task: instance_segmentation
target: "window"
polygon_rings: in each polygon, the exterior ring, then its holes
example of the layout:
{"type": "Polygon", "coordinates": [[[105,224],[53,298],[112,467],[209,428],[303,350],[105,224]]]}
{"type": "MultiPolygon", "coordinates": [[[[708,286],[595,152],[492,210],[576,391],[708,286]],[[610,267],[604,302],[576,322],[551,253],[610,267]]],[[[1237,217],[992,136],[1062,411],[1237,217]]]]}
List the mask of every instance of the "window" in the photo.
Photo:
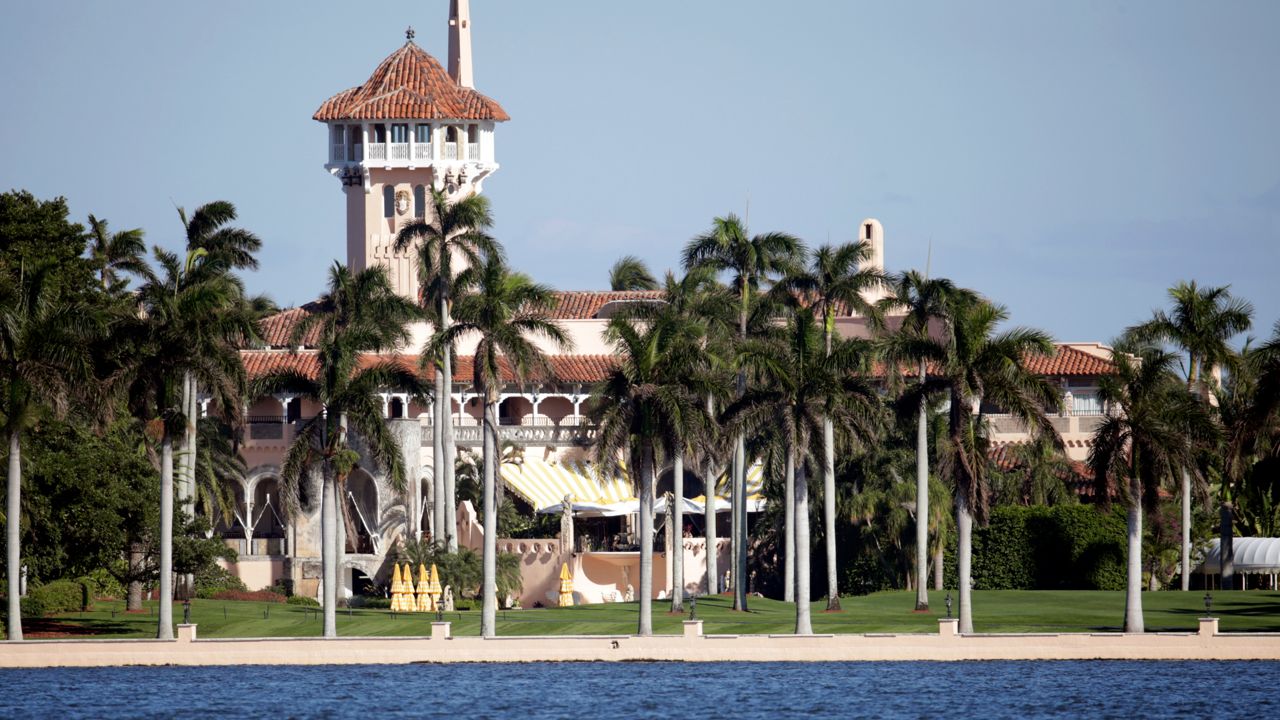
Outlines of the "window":
{"type": "Polygon", "coordinates": [[[1103,410],[1102,403],[1096,392],[1074,392],[1072,398],[1072,414],[1077,416],[1094,415],[1099,415],[1103,414],[1103,410]]]}
{"type": "Polygon", "coordinates": [[[399,398],[392,398],[389,404],[389,417],[392,419],[399,419],[404,417],[404,408],[403,401],[399,398]]]}
{"type": "Polygon", "coordinates": [[[426,197],[425,186],[421,185],[417,185],[414,189],[414,217],[419,218],[425,218],[425,213],[426,197]]]}
{"type": "Polygon", "coordinates": [[[408,143],[408,125],[406,124],[397,123],[391,126],[391,142],[396,143],[408,143]]]}
{"type": "Polygon", "coordinates": [[[372,126],[374,131],[374,143],[386,143],[387,139],[387,129],[385,124],[376,124],[372,126]]]}
{"type": "Polygon", "coordinates": [[[866,223],[864,227],[865,237],[864,239],[868,240],[872,240],[873,225],[870,223],[866,223]]]}
{"type": "Polygon", "coordinates": [[[430,144],[431,140],[431,125],[427,124],[417,124],[415,127],[415,142],[421,144],[430,144]]]}
{"type": "Polygon", "coordinates": [[[297,422],[301,416],[301,406],[302,400],[299,398],[293,398],[288,403],[286,407],[286,423],[292,423],[297,422]]]}
{"type": "Polygon", "coordinates": [[[458,141],[458,127],[450,125],[446,127],[445,140],[448,143],[453,143],[458,141]]]}
{"type": "Polygon", "coordinates": [[[331,127],[332,140],[332,144],[337,145],[343,145],[345,142],[345,125],[335,125],[331,127]]]}
{"type": "Polygon", "coordinates": [[[383,190],[384,218],[390,218],[394,217],[395,205],[394,188],[389,185],[384,185],[383,190]]]}

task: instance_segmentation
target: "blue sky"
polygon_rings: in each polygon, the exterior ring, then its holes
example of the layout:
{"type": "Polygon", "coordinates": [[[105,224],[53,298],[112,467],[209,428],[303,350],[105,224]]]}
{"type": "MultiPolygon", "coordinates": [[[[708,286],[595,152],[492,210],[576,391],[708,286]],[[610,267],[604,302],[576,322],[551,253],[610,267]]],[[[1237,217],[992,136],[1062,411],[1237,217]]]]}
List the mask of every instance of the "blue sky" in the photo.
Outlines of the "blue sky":
{"type": "MultiPolygon", "coordinates": [[[[638,254],[657,271],[677,267],[680,247],[718,215],[749,210],[752,229],[794,232],[812,244],[850,240],[864,216],[883,221],[889,268],[923,267],[932,243],[932,272],[980,290],[1010,307],[1015,322],[1041,327],[1063,340],[1106,340],[1164,303],[1164,290],[1179,278],[1226,284],[1257,306],[1256,334],[1264,334],[1280,314],[1280,93],[1275,92],[1280,2],[799,2],[654,0],[647,2],[473,0],[476,84],[514,117],[496,134],[500,171],[484,186],[496,205],[497,231],[516,267],[562,289],[604,288],[608,266],[622,253],[638,254]]],[[[326,131],[309,116],[331,94],[361,83],[414,25],[419,45],[441,58],[446,41],[446,0],[383,4],[340,2],[72,2],[7,3],[0,28],[1,188],[26,188],[41,196],[66,195],[78,220],[93,211],[119,228],[143,226],[151,242],[174,246],[180,234],[174,208],[225,198],[239,206],[242,224],[263,236],[262,266],[248,284],[290,305],[317,295],[328,263],[345,253],[341,185],[325,173],[326,131]]]]}

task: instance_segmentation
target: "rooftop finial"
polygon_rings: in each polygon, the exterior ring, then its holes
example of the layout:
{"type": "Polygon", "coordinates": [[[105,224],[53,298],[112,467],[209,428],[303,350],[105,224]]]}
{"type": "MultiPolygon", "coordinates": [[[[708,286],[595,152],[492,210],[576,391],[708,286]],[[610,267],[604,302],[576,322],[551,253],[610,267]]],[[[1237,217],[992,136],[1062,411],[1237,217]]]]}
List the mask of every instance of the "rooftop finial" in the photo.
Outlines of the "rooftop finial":
{"type": "Polygon", "coordinates": [[[411,42],[415,36],[415,32],[410,25],[405,32],[406,40],[411,42]]]}

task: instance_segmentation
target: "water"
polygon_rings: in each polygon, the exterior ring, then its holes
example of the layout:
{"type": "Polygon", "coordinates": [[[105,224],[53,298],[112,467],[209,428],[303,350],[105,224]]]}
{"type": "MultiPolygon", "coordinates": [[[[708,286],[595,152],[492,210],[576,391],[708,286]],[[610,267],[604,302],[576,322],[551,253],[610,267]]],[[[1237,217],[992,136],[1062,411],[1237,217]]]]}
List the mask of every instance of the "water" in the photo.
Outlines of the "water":
{"type": "Polygon", "coordinates": [[[0,716],[28,718],[296,718],[391,718],[410,717],[626,720],[657,717],[758,719],[840,717],[910,718],[919,717],[1027,718],[1048,716],[1105,718],[1188,717],[1279,717],[1280,709],[1274,684],[1280,676],[1280,662],[1070,662],[862,663],[708,663],[601,663],[369,666],[56,669],[0,671],[0,716]]]}

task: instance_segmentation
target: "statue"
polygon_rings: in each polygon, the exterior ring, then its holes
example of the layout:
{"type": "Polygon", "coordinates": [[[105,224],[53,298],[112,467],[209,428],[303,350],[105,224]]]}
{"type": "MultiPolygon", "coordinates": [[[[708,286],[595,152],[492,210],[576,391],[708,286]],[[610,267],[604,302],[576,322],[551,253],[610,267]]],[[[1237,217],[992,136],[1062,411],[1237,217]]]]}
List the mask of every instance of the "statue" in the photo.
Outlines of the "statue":
{"type": "Polygon", "coordinates": [[[446,585],[443,592],[443,611],[447,612],[451,612],[455,611],[454,598],[451,586],[450,585],[446,585]]]}
{"type": "Polygon", "coordinates": [[[632,602],[635,600],[635,596],[634,587],[628,582],[624,596],[624,602],[632,602]]]}

